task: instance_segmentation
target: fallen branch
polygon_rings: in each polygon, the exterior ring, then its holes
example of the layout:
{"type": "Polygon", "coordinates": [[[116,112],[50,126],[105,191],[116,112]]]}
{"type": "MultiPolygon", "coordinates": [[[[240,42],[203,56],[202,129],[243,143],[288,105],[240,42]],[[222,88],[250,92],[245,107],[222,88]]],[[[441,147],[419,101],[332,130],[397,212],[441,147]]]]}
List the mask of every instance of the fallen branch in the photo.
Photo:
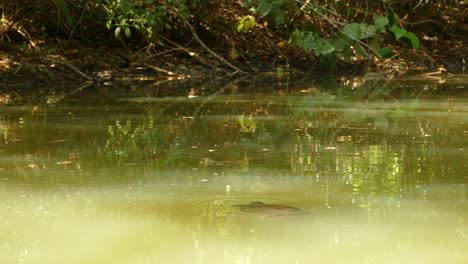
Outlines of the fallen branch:
{"type": "Polygon", "coordinates": [[[65,66],[69,68],[86,80],[89,81],[93,81],[93,78],[87,75],[71,64],[64,61],[50,58],[43,58],[47,61],[60,64],[65,66]]]}
{"type": "Polygon", "coordinates": [[[139,61],[138,61],[131,55],[125,53],[119,50],[116,50],[117,55],[118,55],[127,61],[136,63],[152,69],[157,72],[160,72],[166,74],[170,76],[176,76],[177,74],[173,72],[150,64],[144,61],[147,59],[143,59],[139,61]]]}

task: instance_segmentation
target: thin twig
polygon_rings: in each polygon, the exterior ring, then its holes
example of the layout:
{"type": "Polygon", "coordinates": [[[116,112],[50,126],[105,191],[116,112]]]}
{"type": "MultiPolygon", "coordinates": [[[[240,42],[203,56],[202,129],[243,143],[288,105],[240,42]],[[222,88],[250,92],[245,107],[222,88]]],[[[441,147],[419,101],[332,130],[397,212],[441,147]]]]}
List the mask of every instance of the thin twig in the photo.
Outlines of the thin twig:
{"type": "Polygon", "coordinates": [[[174,51],[182,50],[184,49],[178,48],[173,48],[168,50],[167,50],[154,54],[150,55],[136,61],[134,62],[138,64],[141,63],[142,63],[154,58],[174,51]]]}
{"type": "Polygon", "coordinates": [[[214,68],[215,66],[213,62],[209,61],[198,54],[174,42],[169,39],[168,39],[163,36],[157,36],[160,38],[164,41],[165,41],[177,47],[178,49],[176,50],[181,50],[185,53],[192,57],[202,64],[210,67],[214,68]]]}
{"type": "Polygon", "coordinates": [[[244,71],[235,66],[229,62],[224,58],[216,53],[208,47],[206,45],[199,37],[195,31],[195,30],[191,24],[184,18],[176,8],[171,5],[169,5],[178,15],[183,22],[187,27],[188,28],[195,39],[204,49],[221,62],[226,65],[230,68],[238,72],[246,74],[248,73],[244,71]]]}
{"type": "Polygon", "coordinates": [[[69,40],[72,40],[73,39],[73,35],[75,30],[79,24],[81,24],[82,21],[87,11],[87,7],[89,3],[90,2],[87,2],[84,7],[80,17],[79,19],[72,28],[69,35],[69,40]]]}

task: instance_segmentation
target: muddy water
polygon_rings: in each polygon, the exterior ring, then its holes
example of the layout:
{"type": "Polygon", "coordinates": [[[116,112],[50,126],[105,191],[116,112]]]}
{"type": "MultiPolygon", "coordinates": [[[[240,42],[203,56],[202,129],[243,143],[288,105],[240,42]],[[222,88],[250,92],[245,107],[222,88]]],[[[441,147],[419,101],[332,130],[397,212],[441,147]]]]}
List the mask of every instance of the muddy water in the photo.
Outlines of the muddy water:
{"type": "Polygon", "coordinates": [[[445,95],[393,98],[387,96],[363,99],[336,92],[312,92],[302,90],[272,93],[247,93],[219,92],[209,94],[141,97],[119,96],[97,102],[84,95],[58,102],[33,105],[0,105],[0,263],[313,263],[468,263],[468,184],[466,162],[468,103],[464,97],[445,95]]]}

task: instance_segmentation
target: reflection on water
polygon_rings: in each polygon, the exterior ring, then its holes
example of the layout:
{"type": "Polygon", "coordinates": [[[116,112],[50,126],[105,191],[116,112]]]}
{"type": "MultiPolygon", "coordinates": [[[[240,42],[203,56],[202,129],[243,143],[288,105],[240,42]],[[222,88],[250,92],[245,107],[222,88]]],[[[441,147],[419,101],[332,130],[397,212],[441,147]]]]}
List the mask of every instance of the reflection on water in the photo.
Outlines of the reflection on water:
{"type": "Polygon", "coordinates": [[[5,263],[322,263],[468,263],[468,186],[466,174],[467,103],[465,99],[451,97],[358,101],[346,94],[318,93],[239,94],[230,92],[189,98],[179,97],[123,98],[116,101],[88,104],[82,101],[32,107],[0,106],[0,259],[5,263]]]}

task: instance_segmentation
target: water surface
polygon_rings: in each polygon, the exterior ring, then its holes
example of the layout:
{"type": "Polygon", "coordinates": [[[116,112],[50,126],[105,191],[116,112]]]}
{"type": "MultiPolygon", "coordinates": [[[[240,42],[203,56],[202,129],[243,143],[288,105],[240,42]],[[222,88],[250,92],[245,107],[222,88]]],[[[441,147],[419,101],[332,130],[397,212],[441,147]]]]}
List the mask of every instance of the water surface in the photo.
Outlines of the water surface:
{"type": "MultiPolygon", "coordinates": [[[[468,182],[466,160],[468,106],[466,98],[450,93],[401,94],[397,96],[366,90],[327,89],[317,86],[271,90],[269,86],[245,92],[240,84],[231,84],[218,89],[187,89],[180,92],[164,92],[147,95],[135,93],[83,93],[67,99],[21,105],[0,105],[0,259],[5,263],[332,263],[468,263],[468,182]],[[299,208],[301,213],[277,214],[269,211],[241,210],[238,205],[247,205],[253,201],[299,208]]],[[[424,83],[405,82],[409,90],[424,83]]]]}

